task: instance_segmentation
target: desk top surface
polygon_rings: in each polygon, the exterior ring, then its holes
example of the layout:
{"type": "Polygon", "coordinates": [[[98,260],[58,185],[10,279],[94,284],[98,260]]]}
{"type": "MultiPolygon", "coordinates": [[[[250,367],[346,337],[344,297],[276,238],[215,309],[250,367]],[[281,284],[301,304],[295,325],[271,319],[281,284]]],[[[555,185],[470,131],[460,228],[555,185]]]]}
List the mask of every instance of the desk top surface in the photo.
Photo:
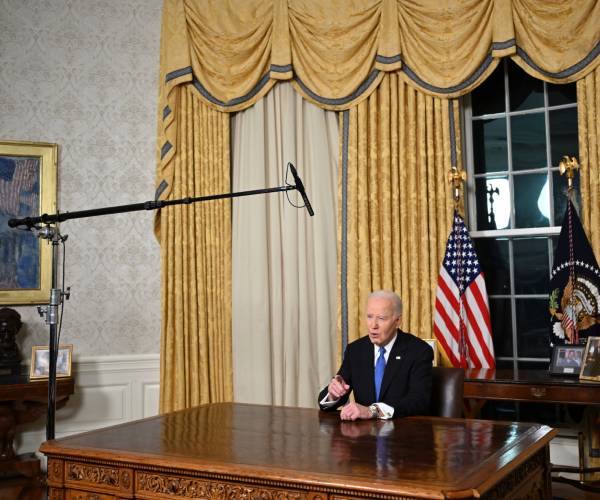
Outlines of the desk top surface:
{"type": "Polygon", "coordinates": [[[277,481],[293,480],[297,482],[353,486],[371,491],[399,493],[399,483],[403,492],[422,491],[424,486],[432,491],[461,490],[480,487],[501,471],[514,468],[546,445],[557,432],[544,425],[426,417],[416,417],[385,421],[341,422],[337,413],[327,413],[316,410],[228,403],[221,403],[202,406],[47,442],[42,445],[41,451],[50,456],[64,456],[113,461],[128,464],[249,477],[259,477],[277,481]]]}

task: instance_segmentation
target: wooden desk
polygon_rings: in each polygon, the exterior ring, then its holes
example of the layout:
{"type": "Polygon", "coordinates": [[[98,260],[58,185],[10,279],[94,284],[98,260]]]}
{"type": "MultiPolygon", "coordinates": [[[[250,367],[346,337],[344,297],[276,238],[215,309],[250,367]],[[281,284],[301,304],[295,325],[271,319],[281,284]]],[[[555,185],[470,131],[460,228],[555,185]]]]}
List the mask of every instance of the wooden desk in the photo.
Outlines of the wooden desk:
{"type": "MultiPolygon", "coordinates": [[[[0,485],[0,498],[17,498],[16,491],[39,488],[44,479],[40,469],[40,461],[35,454],[31,453],[16,455],[13,442],[17,430],[17,426],[34,421],[46,414],[47,410],[48,386],[47,380],[41,380],[29,381],[28,374],[0,376],[0,477],[3,481],[0,485]]],[[[57,384],[57,408],[62,407],[74,391],[74,381],[71,377],[58,379],[57,384]]]]}
{"type": "Polygon", "coordinates": [[[600,382],[580,380],[576,377],[552,376],[545,370],[467,370],[465,374],[464,399],[497,400],[574,404],[600,404],[600,382]]]}
{"type": "Polygon", "coordinates": [[[44,443],[40,450],[48,456],[49,499],[164,499],[176,497],[193,498],[337,499],[358,498],[551,498],[548,443],[557,432],[543,425],[426,417],[415,417],[389,421],[340,422],[338,414],[306,409],[223,403],[202,406],[44,443]]]}

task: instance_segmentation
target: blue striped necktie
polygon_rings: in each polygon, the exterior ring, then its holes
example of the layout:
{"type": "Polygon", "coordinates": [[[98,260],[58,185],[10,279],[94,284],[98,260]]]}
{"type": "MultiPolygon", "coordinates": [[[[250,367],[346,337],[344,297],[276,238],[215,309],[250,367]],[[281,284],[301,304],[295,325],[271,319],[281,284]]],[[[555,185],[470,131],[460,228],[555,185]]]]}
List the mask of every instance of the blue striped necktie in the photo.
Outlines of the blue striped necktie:
{"type": "Polygon", "coordinates": [[[375,383],[376,401],[380,401],[379,400],[380,391],[384,373],[386,364],[385,357],[385,347],[380,347],[379,351],[379,355],[376,362],[375,369],[375,383]]]}

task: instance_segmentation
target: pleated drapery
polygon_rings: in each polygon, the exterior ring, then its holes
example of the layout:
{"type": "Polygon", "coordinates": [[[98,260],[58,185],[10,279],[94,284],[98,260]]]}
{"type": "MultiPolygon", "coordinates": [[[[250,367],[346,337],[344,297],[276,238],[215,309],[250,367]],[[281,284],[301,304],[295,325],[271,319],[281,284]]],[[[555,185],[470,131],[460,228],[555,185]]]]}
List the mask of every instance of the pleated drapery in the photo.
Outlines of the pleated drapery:
{"type": "MultiPolygon", "coordinates": [[[[157,222],[157,231],[161,246],[162,288],[162,304],[160,412],[166,412],[210,402],[230,401],[232,396],[231,341],[231,215],[229,199],[186,205],[176,205],[161,209],[157,222]]],[[[179,134],[178,141],[179,154],[173,160],[174,177],[173,198],[194,197],[229,192],[229,115],[205,106],[191,86],[183,86],[177,89],[179,134]]]]}
{"type": "MultiPolygon", "coordinates": [[[[277,86],[253,107],[235,116],[232,121],[233,191],[240,191],[284,184],[287,162],[292,162],[297,168],[309,195],[316,216],[310,218],[304,209],[294,208],[283,194],[240,198],[233,201],[233,247],[232,258],[234,398],[236,402],[308,407],[314,406],[315,390],[330,378],[335,369],[335,339],[337,304],[336,289],[336,208],[338,137],[337,114],[316,107],[295,93],[288,82],[277,86]]],[[[288,193],[291,203],[302,206],[302,200],[295,191],[288,193]]],[[[288,182],[293,179],[288,171],[288,182]]]]}
{"type": "MultiPolygon", "coordinates": [[[[461,166],[457,97],[471,91],[493,71],[501,57],[509,57],[531,75],[556,84],[578,81],[579,121],[582,174],[583,221],[596,252],[600,247],[598,196],[598,64],[600,60],[600,3],[595,0],[433,0],[165,0],[163,8],[158,124],[157,200],[229,191],[229,113],[248,108],[263,98],[278,81],[290,80],[296,92],[324,109],[342,110],[339,183],[338,250],[341,345],[359,335],[359,310],[367,292],[375,288],[394,288],[407,300],[403,327],[421,336],[430,336],[434,284],[450,224],[450,192],[444,177],[451,165],[461,166]]],[[[161,407],[162,411],[231,398],[231,220],[228,202],[214,202],[218,208],[162,208],[155,228],[160,238],[163,275],[163,312],[161,360],[161,407]],[[197,225],[194,232],[186,225],[192,219],[197,225]]]]}
{"type": "Polygon", "coordinates": [[[580,184],[582,208],[581,213],[582,222],[594,251],[595,255],[600,255],[600,233],[598,229],[600,222],[600,70],[598,68],[577,82],[578,126],[579,142],[580,184]]]}
{"type": "Polygon", "coordinates": [[[453,164],[461,164],[459,130],[452,116],[458,115],[458,102],[429,96],[409,86],[395,74],[385,75],[379,87],[367,99],[341,115],[342,145],[342,168],[339,196],[341,218],[339,233],[340,249],[341,345],[353,341],[364,334],[362,313],[368,292],[379,289],[395,290],[403,297],[405,304],[402,325],[404,329],[425,338],[432,337],[432,317],[435,299],[435,287],[453,210],[452,194],[446,178],[453,164]]]}

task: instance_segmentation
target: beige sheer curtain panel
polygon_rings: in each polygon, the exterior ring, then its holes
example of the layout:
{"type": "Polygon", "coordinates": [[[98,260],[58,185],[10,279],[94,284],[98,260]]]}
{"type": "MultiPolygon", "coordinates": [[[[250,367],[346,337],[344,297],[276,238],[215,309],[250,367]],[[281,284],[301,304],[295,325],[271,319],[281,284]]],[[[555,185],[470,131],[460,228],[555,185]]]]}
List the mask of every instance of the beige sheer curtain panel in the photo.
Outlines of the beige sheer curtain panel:
{"type": "MultiPolygon", "coordinates": [[[[230,401],[232,396],[231,349],[231,244],[230,203],[228,199],[188,205],[179,205],[163,208],[157,221],[161,249],[163,318],[162,322],[160,408],[162,413],[211,402],[230,401]]],[[[180,112],[178,116],[178,155],[173,161],[174,180],[170,196],[176,198],[201,196],[229,191],[229,115],[209,108],[200,100],[192,86],[183,86],[177,90],[180,112]]]]}
{"type": "Polygon", "coordinates": [[[342,138],[342,171],[339,197],[342,216],[340,223],[341,324],[342,345],[364,335],[363,307],[370,290],[385,289],[397,291],[405,299],[402,328],[424,338],[432,337],[432,317],[435,300],[435,286],[453,211],[452,194],[446,178],[453,160],[461,164],[458,127],[449,127],[459,110],[457,101],[434,98],[412,88],[394,73],[385,76],[378,89],[365,100],[341,116],[342,138]],[[347,316],[347,325],[342,324],[347,316]]]}
{"type": "MultiPolygon", "coordinates": [[[[235,199],[233,203],[233,301],[232,312],[233,334],[234,401],[296,406],[314,406],[317,390],[335,371],[336,285],[336,210],[338,127],[335,113],[322,110],[306,101],[287,84],[280,84],[251,108],[234,116],[232,125],[233,191],[279,186],[284,183],[287,163],[292,161],[303,181],[317,216],[310,218],[305,209],[295,208],[288,203],[285,194],[272,194],[235,199]]],[[[294,204],[301,205],[303,201],[294,190],[288,194],[294,204]]],[[[286,180],[293,182],[290,174],[286,180]]]]}
{"type": "Polygon", "coordinates": [[[580,184],[582,204],[581,218],[595,254],[600,257],[600,68],[596,70],[577,82],[578,120],[580,166],[580,184]]]}

